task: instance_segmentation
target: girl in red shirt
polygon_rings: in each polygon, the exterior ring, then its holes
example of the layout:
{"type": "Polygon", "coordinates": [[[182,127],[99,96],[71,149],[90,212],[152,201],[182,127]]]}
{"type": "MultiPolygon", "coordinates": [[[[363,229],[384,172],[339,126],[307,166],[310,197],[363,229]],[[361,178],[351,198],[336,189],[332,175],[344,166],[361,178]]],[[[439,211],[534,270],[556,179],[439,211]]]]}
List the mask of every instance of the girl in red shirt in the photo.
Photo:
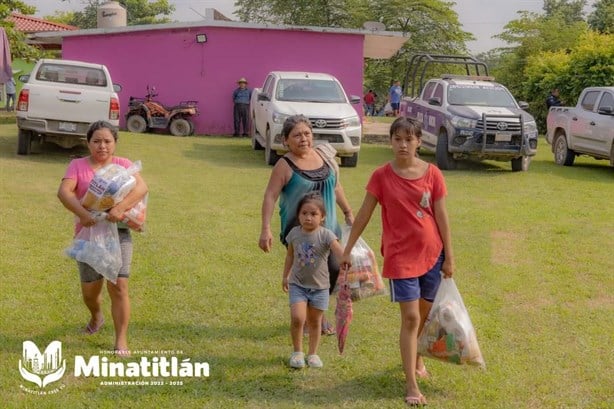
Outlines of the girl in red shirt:
{"type": "Polygon", "coordinates": [[[420,391],[416,378],[429,376],[422,360],[417,354],[417,337],[429,312],[440,282],[442,273],[445,278],[451,277],[454,271],[454,259],[449,222],[445,202],[447,191],[443,175],[439,169],[419,158],[416,153],[421,143],[421,128],[419,123],[400,116],[391,124],[390,135],[394,159],[374,171],[367,185],[365,198],[352,226],[351,232],[345,249],[343,261],[349,265],[351,249],[367,225],[377,204],[380,204],[383,230],[381,248],[384,259],[383,276],[390,279],[390,289],[392,302],[399,302],[401,315],[400,346],[402,361],[406,379],[406,403],[411,406],[425,405],[426,400],[420,391]]]}

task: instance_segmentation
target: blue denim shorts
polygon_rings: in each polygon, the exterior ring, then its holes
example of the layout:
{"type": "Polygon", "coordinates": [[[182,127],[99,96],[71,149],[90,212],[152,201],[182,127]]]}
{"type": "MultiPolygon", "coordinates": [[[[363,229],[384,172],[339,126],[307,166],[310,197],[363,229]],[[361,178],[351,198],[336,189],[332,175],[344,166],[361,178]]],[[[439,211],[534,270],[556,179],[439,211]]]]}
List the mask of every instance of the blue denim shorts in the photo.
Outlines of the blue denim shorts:
{"type": "Polygon", "coordinates": [[[294,284],[289,284],[289,302],[290,306],[300,302],[306,302],[310,307],[325,311],[328,309],[329,301],[329,289],[313,289],[307,288],[294,284]]]}
{"type": "Polygon", "coordinates": [[[443,251],[434,265],[430,270],[420,277],[404,279],[389,279],[391,302],[405,302],[417,300],[422,298],[431,303],[434,299],[441,281],[441,267],[445,258],[443,251]]]}

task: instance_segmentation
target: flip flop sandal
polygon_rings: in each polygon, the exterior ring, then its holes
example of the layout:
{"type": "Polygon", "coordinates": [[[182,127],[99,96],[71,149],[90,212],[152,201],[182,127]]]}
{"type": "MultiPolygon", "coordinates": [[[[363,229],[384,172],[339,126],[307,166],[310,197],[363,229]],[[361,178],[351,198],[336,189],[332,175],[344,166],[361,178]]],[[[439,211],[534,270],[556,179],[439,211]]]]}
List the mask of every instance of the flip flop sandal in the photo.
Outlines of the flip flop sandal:
{"type": "Polygon", "coordinates": [[[416,373],[417,378],[427,379],[431,377],[430,373],[428,371],[424,365],[421,369],[416,369],[415,373],[416,373]]]}
{"type": "Polygon", "coordinates": [[[96,333],[100,330],[104,323],[104,317],[97,327],[92,327],[90,323],[88,321],[88,323],[83,331],[85,333],[89,335],[92,335],[96,333]]]}
{"type": "Polygon", "coordinates": [[[424,396],[420,394],[421,395],[415,396],[406,396],[405,398],[405,402],[407,406],[413,407],[417,407],[427,405],[427,402],[424,396]]]}

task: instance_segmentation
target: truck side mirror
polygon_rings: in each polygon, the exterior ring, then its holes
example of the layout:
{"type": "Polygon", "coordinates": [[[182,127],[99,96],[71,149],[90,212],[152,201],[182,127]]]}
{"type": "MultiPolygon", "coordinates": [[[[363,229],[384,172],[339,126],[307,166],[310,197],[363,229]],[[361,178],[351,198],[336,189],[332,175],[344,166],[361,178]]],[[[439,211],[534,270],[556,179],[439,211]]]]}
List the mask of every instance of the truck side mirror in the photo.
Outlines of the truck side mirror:
{"type": "Polygon", "coordinates": [[[529,108],[529,104],[527,102],[523,101],[518,101],[519,108],[525,110],[529,108]]]}
{"type": "Polygon", "coordinates": [[[25,75],[21,75],[18,77],[19,81],[20,81],[24,83],[28,82],[30,75],[28,74],[23,74],[25,75]]]}
{"type": "Polygon", "coordinates": [[[604,115],[614,115],[614,108],[611,106],[603,106],[598,108],[598,113],[604,115]]]}
{"type": "Polygon", "coordinates": [[[260,101],[270,101],[270,99],[267,95],[263,93],[259,93],[257,97],[257,100],[260,101]]]}
{"type": "Polygon", "coordinates": [[[430,105],[441,106],[441,99],[438,97],[433,97],[428,99],[428,104],[430,105]]]}
{"type": "Polygon", "coordinates": [[[361,102],[361,97],[354,95],[350,95],[350,103],[353,104],[357,104],[361,102]]]}
{"type": "Polygon", "coordinates": [[[113,89],[116,93],[121,91],[122,90],[122,86],[119,84],[115,84],[115,82],[113,85],[113,89]]]}

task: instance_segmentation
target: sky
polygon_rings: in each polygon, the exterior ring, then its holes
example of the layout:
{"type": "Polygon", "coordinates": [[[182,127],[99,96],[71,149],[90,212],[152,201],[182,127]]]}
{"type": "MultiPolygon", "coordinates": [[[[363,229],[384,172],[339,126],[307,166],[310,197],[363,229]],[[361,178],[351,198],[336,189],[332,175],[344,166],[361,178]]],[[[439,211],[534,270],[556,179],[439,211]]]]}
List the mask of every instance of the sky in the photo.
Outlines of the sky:
{"type": "MultiPolygon", "coordinates": [[[[504,27],[509,21],[518,18],[518,10],[524,10],[542,13],[543,0],[457,0],[454,8],[458,15],[464,30],[470,32],[476,37],[476,41],[472,41],[467,44],[470,51],[475,54],[505,45],[505,44],[491,37],[502,32],[504,27]]],[[[169,0],[175,7],[175,13],[171,16],[174,21],[192,21],[201,20],[206,8],[215,8],[223,14],[232,19],[238,19],[233,14],[235,0],[169,0]]],[[[67,11],[83,9],[82,0],[23,0],[24,2],[37,8],[36,16],[41,17],[54,14],[56,10],[67,11]]],[[[588,7],[586,11],[591,12],[592,8],[588,7]]],[[[589,5],[595,2],[589,0],[589,5]]]]}

